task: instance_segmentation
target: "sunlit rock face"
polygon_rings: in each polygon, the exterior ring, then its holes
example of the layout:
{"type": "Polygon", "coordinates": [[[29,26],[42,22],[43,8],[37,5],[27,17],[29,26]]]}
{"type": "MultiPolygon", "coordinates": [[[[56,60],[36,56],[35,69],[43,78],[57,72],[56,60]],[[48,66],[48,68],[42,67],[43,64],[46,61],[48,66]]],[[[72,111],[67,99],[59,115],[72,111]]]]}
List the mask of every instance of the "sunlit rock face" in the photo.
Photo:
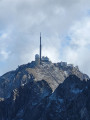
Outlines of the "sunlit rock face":
{"type": "Polygon", "coordinates": [[[9,72],[0,77],[0,120],[89,120],[90,118],[90,101],[89,103],[90,97],[90,81],[88,76],[80,72],[78,68],[71,65],[67,65],[66,63],[60,63],[42,62],[42,65],[36,64],[34,60],[33,62],[23,65],[20,66],[14,71],[9,72]]]}
{"type": "Polygon", "coordinates": [[[33,78],[34,81],[38,81],[45,80],[49,85],[52,89],[53,93],[56,88],[57,88],[59,84],[63,82],[68,76],[73,74],[77,76],[82,80],[84,79],[86,80],[90,78],[86,75],[80,72],[78,68],[71,65],[72,66],[68,65],[59,63],[46,62],[42,62],[42,65],[37,65],[35,61],[31,61],[33,62],[23,65],[19,66],[15,71],[12,71],[7,73],[0,77],[0,98],[9,98],[11,94],[11,92],[15,89],[21,87],[19,86],[23,86],[29,82],[31,82],[33,78]]]}

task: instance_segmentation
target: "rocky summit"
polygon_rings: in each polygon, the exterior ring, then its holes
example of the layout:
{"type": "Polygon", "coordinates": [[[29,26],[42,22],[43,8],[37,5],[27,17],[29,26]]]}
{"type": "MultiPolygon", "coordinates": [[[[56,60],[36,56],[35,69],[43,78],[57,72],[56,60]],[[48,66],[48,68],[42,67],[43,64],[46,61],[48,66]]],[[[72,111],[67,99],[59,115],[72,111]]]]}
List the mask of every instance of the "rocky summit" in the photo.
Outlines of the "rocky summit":
{"type": "Polygon", "coordinates": [[[18,68],[14,71],[9,72],[0,77],[0,120],[90,120],[90,101],[89,103],[90,97],[90,81],[88,75],[82,73],[76,65],[76,67],[70,64],[66,64],[65,62],[56,63],[48,62],[44,62],[43,61],[41,65],[37,64],[35,61],[31,61],[33,62],[24,65],[18,66],[18,68]]]}

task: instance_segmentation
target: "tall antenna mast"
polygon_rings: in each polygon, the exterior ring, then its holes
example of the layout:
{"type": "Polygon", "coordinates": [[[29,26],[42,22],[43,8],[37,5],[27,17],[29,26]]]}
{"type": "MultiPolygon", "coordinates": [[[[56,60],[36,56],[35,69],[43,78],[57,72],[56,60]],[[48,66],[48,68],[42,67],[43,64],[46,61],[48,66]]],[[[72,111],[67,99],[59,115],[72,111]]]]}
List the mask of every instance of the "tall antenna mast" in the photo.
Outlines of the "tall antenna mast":
{"type": "Polygon", "coordinates": [[[40,65],[41,63],[41,51],[42,47],[41,42],[41,31],[40,34],[40,65]]]}

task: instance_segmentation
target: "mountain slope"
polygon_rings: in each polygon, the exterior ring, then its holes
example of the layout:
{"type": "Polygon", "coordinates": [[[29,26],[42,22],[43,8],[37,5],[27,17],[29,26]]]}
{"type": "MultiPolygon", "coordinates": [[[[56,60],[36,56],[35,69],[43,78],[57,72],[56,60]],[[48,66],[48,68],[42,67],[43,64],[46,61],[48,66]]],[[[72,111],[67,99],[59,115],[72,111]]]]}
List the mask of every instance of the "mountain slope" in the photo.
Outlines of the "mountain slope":
{"type": "Polygon", "coordinates": [[[86,75],[80,72],[76,67],[64,66],[60,66],[60,63],[55,64],[53,63],[42,62],[44,63],[41,65],[36,66],[34,62],[32,62],[25,65],[22,65],[20,66],[14,71],[9,72],[0,77],[0,98],[9,98],[11,94],[11,92],[15,89],[21,87],[19,86],[23,86],[32,80],[33,77],[34,79],[34,81],[38,81],[45,80],[49,85],[52,89],[53,92],[56,88],[57,88],[59,84],[63,82],[69,75],[74,74],[80,78],[81,80],[85,79],[86,80],[90,78],[86,75]]]}

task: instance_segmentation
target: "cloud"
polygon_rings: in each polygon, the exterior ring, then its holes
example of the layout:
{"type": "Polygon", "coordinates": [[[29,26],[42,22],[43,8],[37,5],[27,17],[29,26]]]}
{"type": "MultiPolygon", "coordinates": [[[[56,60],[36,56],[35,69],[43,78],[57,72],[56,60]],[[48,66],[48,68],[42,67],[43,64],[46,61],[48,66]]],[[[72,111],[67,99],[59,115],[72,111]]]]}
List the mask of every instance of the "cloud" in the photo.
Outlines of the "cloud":
{"type": "Polygon", "coordinates": [[[90,33],[89,35],[90,27],[90,17],[86,17],[80,21],[75,23],[71,28],[68,34],[69,34],[69,36],[71,40],[69,46],[66,47],[67,51],[64,51],[66,55],[64,58],[69,62],[71,62],[75,64],[78,64],[81,70],[86,73],[89,74],[90,74],[90,69],[89,71],[90,65],[90,61],[89,63],[90,59],[90,55],[89,57],[90,49],[90,33]]]}
{"type": "Polygon", "coordinates": [[[0,60],[7,60],[9,55],[9,53],[5,51],[1,51],[0,56],[0,58],[4,58],[2,59],[0,60]]]}
{"type": "Polygon", "coordinates": [[[89,75],[89,68],[88,64],[87,67],[82,67],[81,63],[85,66],[86,62],[90,59],[87,55],[85,58],[83,54],[80,53],[86,51],[88,54],[89,52],[89,38],[90,38],[88,30],[89,30],[88,26],[89,26],[89,14],[90,6],[90,1],[88,0],[54,0],[42,0],[1,0],[0,3],[0,52],[1,54],[3,50],[4,55],[1,55],[4,61],[0,61],[0,74],[2,74],[8,71],[9,70],[15,69],[18,65],[26,63],[31,61],[34,59],[34,55],[39,52],[39,35],[41,31],[43,33],[42,34],[43,55],[48,56],[49,56],[52,61],[54,62],[61,61],[61,60],[70,62],[79,65],[81,70],[86,71],[89,75]],[[81,54],[80,55],[82,59],[80,59],[79,54],[81,54]],[[6,55],[7,57],[4,56],[6,55]]]}

